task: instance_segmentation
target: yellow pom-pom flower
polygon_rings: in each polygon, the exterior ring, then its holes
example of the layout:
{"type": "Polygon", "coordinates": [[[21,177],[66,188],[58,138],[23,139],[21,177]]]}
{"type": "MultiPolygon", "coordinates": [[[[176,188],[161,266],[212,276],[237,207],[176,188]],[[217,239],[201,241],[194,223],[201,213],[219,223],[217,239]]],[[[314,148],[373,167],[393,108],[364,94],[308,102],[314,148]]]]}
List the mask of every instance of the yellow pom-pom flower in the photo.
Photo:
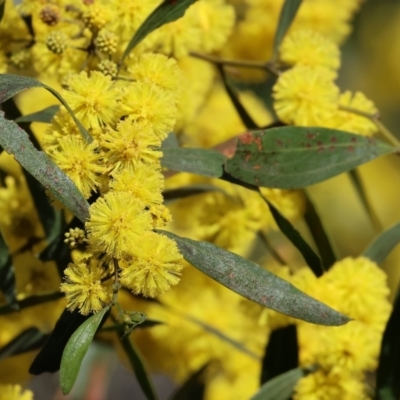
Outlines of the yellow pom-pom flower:
{"type": "Polygon", "coordinates": [[[118,124],[116,130],[110,128],[104,131],[101,137],[101,145],[105,152],[105,156],[107,167],[111,172],[117,172],[125,168],[135,168],[138,164],[143,163],[150,164],[157,163],[162,156],[162,152],[156,149],[161,145],[161,140],[155,135],[153,130],[149,124],[144,124],[140,122],[132,121],[132,118],[127,118],[118,124]]]}
{"type": "Polygon", "coordinates": [[[333,42],[325,38],[317,32],[309,30],[295,30],[285,38],[280,49],[280,59],[284,62],[290,65],[302,65],[312,67],[321,67],[330,69],[336,71],[340,65],[340,53],[337,45],[333,42]]]}
{"type": "Polygon", "coordinates": [[[6,385],[0,384],[0,400],[33,400],[33,393],[29,390],[23,390],[21,386],[19,385],[6,385]]]}
{"type": "Polygon", "coordinates": [[[72,76],[68,79],[68,84],[69,90],[63,91],[63,96],[78,118],[86,128],[100,129],[104,124],[111,124],[115,123],[120,115],[120,106],[118,101],[120,97],[120,91],[113,83],[110,77],[104,75],[98,71],[93,71],[89,77],[85,71],[72,76]]]}
{"type": "Polygon", "coordinates": [[[332,80],[332,74],[329,70],[320,68],[316,70],[310,67],[298,66],[283,73],[279,78],[273,89],[274,107],[275,111],[282,122],[299,126],[321,126],[327,123],[337,109],[337,103],[339,94],[339,90],[332,80]]]}
{"type": "Polygon", "coordinates": [[[148,165],[144,164],[139,164],[133,169],[125,169],[118,173],[113,175],[113,179],[110,184],[110,189],[117,191],[124,191],[128,192],[141,201],[148,207],[152,205],[161,204],[163,200],[163,197],[161,193],[164,185],[164,179],[157,164],[152,164],[148,165]]]}
{"type": "Polygon", "coordinates": [[[338,303],[338,310],[356,320],[364,323],[378,332],[382,333],[391,310],[390,302],[388,301],[389,289],[387,285],[387,275],[373,262],[366,257],[352,258],[348,257],[334,264],[330,270],[321,278],[321,282],[326,288],[328,292],[334,293],[336,297],[341,300],[338,303]],[[373,308],[374,312],[370,312],[373,308]]]}
{"type": "Polygon", "coordinates": [[[152,229],[152,222],[150,213],[144,210],[144,206],[142,202],[135,198],[129,192],[108,192],[105,196],[100,198],[90,206],[90,218],[86,224],[86,228],[88,233],[88,241],[93,249],[100,252],[104,252],[113,257],[120,258],[125,255],[130,253],[133,248],[140,243],[145,232],[152,229]]]}
{"type": "Polygon", "coordinates": [[[132,290],[133,294],[141,294],[146,297],[155,297],[164,293],[169,290],[170,286],[175,285],[179,282],[183,259],[174,241],[165,236],[151,232],[147,232],[143,237],[139,245],[131,247],[134,258],[122,269],[121,276],[121,284],[132,290]]]}
{"type": "Polygon", "coordinates": [[[366,97],[363,93],[359,92],[354,93],[347,91],[339,96],[339,109],[335,114],[331,121],[332,127],[342,130],[366,136],[370,136],[377,132],[377,127],[369,118],[350,111],[350,109],[372,115],[378,115],[378,110],[373,102],[366,97]],[[346,108],[350,108],[347,112],[346,108]]]}
{"type": "Polygon", "coordinates": [[[100,163],[101,155],[96,150],[99,144],[95,141],[89,144],[85,143],[80,137],[74,136],[68,136],[58,140],[58,147],[51,148],[48,152],[51,158],[72,180],[85,197],[89,198],[92,191],[96,189],[101,183],[100,175],[104,172],[104,168],[100,163]]]}
{"type": "Polygon", "coordinates": [[[128,67],[129,74],[137,81],[149,82],[154,84],[165,90],[171,91],[173,93],[177,94],[180,90],[182,75],[177,63],[173,58],[169,58],[162,54],[146,53],[135,59],[133,61],[128,67]]]}
{"type": "Polygon", "coordinates": [[[152,128],[155,135],[161,140],[166,138],[168,134],[172,129],[176,121],[177,115],[177,110],[173,96],[167,91],[149,82],[135,82],[126,88],[125,94],[121,106],[124,113],[129,116],[135,121],[143,125],[147,124],[152,128]]]}
{"type": "Polygon", "coordinates": [[[60,290],[65,294],[67,301],[67,308],[72,311],[78,308],[82,315],[87,315],[92,312],[94,313],[98,312],[111,301],[111,297],[112,287],[104,285],[101,281],[106,275],[105,270],[99,265],[98,261],[93,259],[88,263],[84,262],[70,263],[65,270],[65,282],[61,284],[60,290]]]}

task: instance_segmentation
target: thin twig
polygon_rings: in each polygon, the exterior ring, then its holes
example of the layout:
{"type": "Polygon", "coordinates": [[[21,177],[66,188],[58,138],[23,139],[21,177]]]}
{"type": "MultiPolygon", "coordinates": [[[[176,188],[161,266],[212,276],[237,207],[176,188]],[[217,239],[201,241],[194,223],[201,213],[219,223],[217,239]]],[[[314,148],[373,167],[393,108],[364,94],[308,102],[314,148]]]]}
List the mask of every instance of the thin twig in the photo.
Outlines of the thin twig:
{"type": "Polygon", "coordinates": [[[242,60],[228,59],[221,58],[205,54],[196,52],[189,52],[190,56],[204,60],[218,65],[222,65],[240,67],[259,69],[262,69],[272,74],[272,75],[279,76],[280,74],[279,70],[277,70],[273,64],[269,62],[253,61],[242,60]]]}

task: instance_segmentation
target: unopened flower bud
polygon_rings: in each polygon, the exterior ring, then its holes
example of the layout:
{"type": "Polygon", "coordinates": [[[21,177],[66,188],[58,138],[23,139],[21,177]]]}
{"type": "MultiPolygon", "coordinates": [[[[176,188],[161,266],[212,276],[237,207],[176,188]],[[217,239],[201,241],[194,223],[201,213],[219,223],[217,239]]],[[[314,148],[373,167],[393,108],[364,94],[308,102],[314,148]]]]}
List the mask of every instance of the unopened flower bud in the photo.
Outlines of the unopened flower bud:
{"type": "Polygon", "coordinates": [[[50,51],[56,54],[61,54],[64,52],[67,47],[68,36],[63,32],[59,31],[53,31],[47,36],[46,43],[47,46],[50,51]]]}
{"type": "Polygon", "coordinates": [[[60,10],[57,6],[52,4],[47,4],[49,5],[44,6],[40,12],[40,19],[46,24],[50,26],[55,26],[59,21],[61,16],[60,14],[60,10]]]}

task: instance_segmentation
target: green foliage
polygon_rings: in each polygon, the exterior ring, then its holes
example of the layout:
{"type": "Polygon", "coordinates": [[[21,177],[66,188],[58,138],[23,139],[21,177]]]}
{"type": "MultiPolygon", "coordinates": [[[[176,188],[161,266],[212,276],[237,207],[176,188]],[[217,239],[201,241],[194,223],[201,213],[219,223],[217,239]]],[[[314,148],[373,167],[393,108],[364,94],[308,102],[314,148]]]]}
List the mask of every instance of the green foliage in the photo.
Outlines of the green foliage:
{"type": "Polygon", "coordinates": [[[163,166],[173,171],[186,172],[193,173],[204,176],[220,178],[223,174],[223,164],[227,158],[214,150],[195,148],[175,148],[169,147],[164,149],[163,150],[163,157],[161,161],[163,166]]]}
{"type": "Polygon", "coordinates": [[[10,356],[16,355],[33,350],[37,349],[43,346],[48,337],[48,336],[36,328],[32,327],[25,330],[8,343],[4,347],[0,349],[0,360],[4,359],[10,356]]]}
{"type": "Polygon", "coordinates": [[[183,238],[166,231],[159,231],[176,241],[181,252],[187,261],[204,273],[235,292],[257,303],[290,316],[309,322],[322,325],[333,326],[342,325],[348,322],[349,318],[305,294],[289,283],[250,261],[207,242],[195,241],[187,238],[183,238]]]}
{"type": "Polygon", "coordinates": [[[100,325],[104,316],[110,308],[104,307],[98,314],[93,315],[82,324],[73,334],[69,340],[64,350],[61,361],[60,372],[60,383],[63,394],[66,395],[70,392],[75,382],[79,372],[81,364],[85,355],[87,352],[96,332],[100,325]]]}
{"type": "Polygon", "coordinates": [[[265,383],[260,389],[250,400],[289,400],[297,383],[301,378],[305,376],[308,371],[304,368],[296,368],[278,376],[265,383]]]}
{"type": "Polygon", "coordinates": [[[364,250],[363,255],[369,258],[374,261],[378,264],[382,263],[393,249],[400,243],[400,223],[395,224],[395,225],[383,232],[364,250]]]}
{"type": "Polygon", "coordinates": [[[164,0],[146,19],[135,33],[125,50],[120,62],[121,66],[125,59],[134,48],[138,44],[149,34],[158,28],[168,23],[175,21],[183,16],[188,8],[198,0],[164,0]]]}
{"type": "Polygon", "coordinates": [[[354,168],[366,162],[386,154],[394,153],[398,150],[392,146],[378,140],[337,130],[324,128],[292,127],[283,127],[260,131],[247,133],[238,137],[237,148],[233,157],[227,160],[225,170],[234,177],[242,181],[253,185],[286,189],[302,188],[317,183],[354,168]]]}
{"type": "Polygon", "coordinates": [[[26,115],[20,117],[16,119],[15,118],[15,122],[20,123],[33,122],[50,123],[53,118],[57,112],[58,112],[60,107],[58,105],[54,105],[45,108],[39,111],[26,115]]]}
{"type": "Polygon", "coordinates": [[[72,181],[66,174],[47,157],[45,153],[37,151],[32,144],[26,132],[19,127],[15,122],[6,120],[2,113],[0,116],[0,144],[9,154],[13,154],[18,162],[47,189],[52,193],[54,197],[60,201],[76,215],[82,221],[86,221],[88,216],[89,205],[72,181]]]}
{"type": "Polygon", "coordinates": [[[157,400],[158,398],[157,394],[154,387],[150,374],[146,365],[142,357],[139,352],[133,344],[129,337],[130,336],[125,336],[123,328],[119,329],[118,334],[121,338],[121,343],[124,350],[128,358],[132,368],[145,395],[148,400],[157,400]]]}
{"type": "Polygon", "coordinates": [[[47,90],[52,94],[60,101],[70,114],[79,129],[81,133],[83,138],[88,142],[92,141],[91,137],[87,131],[76,117],[72,110],[59,93],[51,87],[44,84],[33,78],[19,75],[7,74],[0,74],[0,88],[1,86],[0,104],[12,97],[16,94],[26,89],[37,87],[43,88],[47,90]]]}
{"type": "Polygon", "coordinates": [[[2,235],[0,233],[0,291],[4,296],[11,309],[15,310],[19,308],[16,298],[15,275],[14,268],[12,264],[12,259],[8,248],[2,235]]]}
{"type": "Polygon", "coordinates": [[[290,27],[293,21],[302,2],[302,0],[285,0],[280,15],[278,26],[275,35],[274,41],[273,60],[277,59],[280,46],[284,37],[286,33],[290,27]]]}
{"type": "Polygon", "coordinates": [[[400,292],[399,292],[396,299],[393,310],[388,322],[382,339],[381,350],[378,369],[377,371],[376,390],[375,390],[376,400],[398,400],[400,397],[400,382],[399,378],[400,366],[400,292]]]}

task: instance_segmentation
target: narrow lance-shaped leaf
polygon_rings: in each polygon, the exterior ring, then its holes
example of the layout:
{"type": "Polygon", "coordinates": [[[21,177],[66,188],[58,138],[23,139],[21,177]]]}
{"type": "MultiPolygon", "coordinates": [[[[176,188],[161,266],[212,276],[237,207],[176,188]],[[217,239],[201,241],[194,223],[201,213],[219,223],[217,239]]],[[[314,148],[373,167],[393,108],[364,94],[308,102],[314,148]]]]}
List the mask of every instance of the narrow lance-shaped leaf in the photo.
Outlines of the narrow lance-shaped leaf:
{"type": "Polygon", "coordinates": [[[182,17],[185,13],[188,7],[195,3],[198,0],[164,0],[146,19],[135,33],[125,50],[120,62],[121,66],[125,59],[137,44],[138,44],[150,33],[163,25],[174,21],[182,17]]]}
{"type": "Polygon", "coordinates": [[[89,205],[82,194],[67,175],[47,157],[45,153],[36,150],[30,141],[26,132],[19,127],[15,122],[4,119],[4,113],[0,112],[0,145],[10,154],[14,155],[15,159],[33,176],[61,202],[83,222],[89,217],[89,205]]]}
{"type": "Polygon", "coordinates": [[[60,107],[59,105],[53,105],[46,108],[36,112],[30,114],[24,115],[16,119],[15,122],[20,123],[33,122],[50,123],[53,118],[58,111],[59,111],[60,107]]]}
{"type": "Polygon", "coordinates": [[[293,21],[302,2],[302,0],[286,0],[281,10],[278,26],[275,34],[274,43],[274,47],[273,60],[277,59],[280,46],[284,37],[286,33],[290,27],[293,21]]]}
{"type": "Polygon", "coordinates": [[[204,374],[209,364],[205,364],[191,375],[169,398],[168,400],[203,400],[205,391],[204,374]]]}
{"type": "Polygon", "coordinates": [[[298,367],[299,363],[297,331],[297,326],[292,324],[287,326],[273,330],[269,337],[266,347],[265,353],[262,362],[262,368],[260,380],[260,385],[290,370],[298,367]]]}
{"type": "Polygon", "coordinates": [[[303,238],[300,234],[292,225],[279,211],[275,206],[262,196],[266,202],[275,221],[281,231],[301,253],[307,264],[316,276],[321,277],[324,271],[319,257],[310,246],[303,238]]]}
{"type": "Polygon", "coordinates": [[[165,148],[163,151],[163,158],[160,160],[162,165],[172,171],[187,172],[205,176],[218,178],[223,175],[223,165],[226,160],[225,156],[213,150],[196,148],[165,148]]]}
{"type": "Polygon", "coordinates": [[[19,309],[18,303],[16,298],[15,273],[14,268],[12,264],[12,259],[8,248],[2,235],[0,233],[0,292],[2,292],[10,308],[13,310],[19,309]]]}
{"type": "Polygon", "coordinates": [[[324,270],[327,271],[336,261],[336,257],[332,246],[330,240],[316,209],[309,196],[305,193],[306,199],[306,208],[304,216],[304,219],[317,247],[318,250],[321,257],[324,270]]]}
{"type": "Polygon", "coordinates": [[[286,189],[303,188],[312,184],[317,183],[354,168],[364,163],[386,154],[399,152],[399,150],[390,145],[375,139],[332,129],[322,128],[296,127],[283,127],[262,131],[250,132],[238,137],[236,152],[233,157],[227,160],[225,167],[226,171],[234,177],[240,180],[254,185],[286,189]]]}
{"type": "Polygon", "coordinates": [[[158,231],[176,241],[177,245],[183,256],[187,261],[204,273],[235,292],[255,302],[284,314],[316,324],[334,326],[342,325],[348,322],[349,318],[307,295],[288,282],[280,278],[256,264],[237,255],[207,242],[197,241],[180,237],[167,231],[158,231]]]}
{"type": "Polygon", "coordinates": [[[264,384],[256,394],[252,396],[250,400],[289,400],[293,393],[294,389],[296,385],[299,380],[310,372],[310,369],[302,368],[296,368],[280,375],[269,381],[264,384]]]}
{"type": "Polygon", "coordinates": [[[0,349],[0,360],[4,359],[11,356],[20,354],[36,349],[40,348],[45,342],[48,336],[40,331],[36,328],[32,327],[27,329],[22,332],[16,337],[0,349]]]}
{"type": "Polygon", "coordinates": [[[100,325],[105,314],[110,308],[106,307],[98,313],[92,316],[83,323],[73,334],[69,340],[64,350],[61,361],[60,374],[60,382],[62,391],[64,395],[68,394],[71,390],[75,382],[79,372],[81,364],[85,355],[87,352],[96,332],[100,325]]]}
{"type": "Polygon", "coordinates": [[[2,21],[4,14],[5,8],[5,4],[6,0],[0,0],[0,22],[2,21]]]}
{"type": "Polygon", "coordinates": [[[398,400],[400,397],[400,341],[400,292],[398,292],[392,313],[386,326],[381,345],[381,351],[379,359],[379,364],[377,372],[376,389],[376,400],[398,400]]]}
{"type": "Polygon", "coordinates": [[[67,103],[57,91],[50,87],[33,78],[24,76],[9,74],[0,74],[0,103],[1,103],[12,97],[16,94],[26,89],[30,88],[39,87],[43,88],[47,90],[55,96],[64,106],[70,114],[76,124],[82,135],[85,140],[90,143],[93,140],[90,135],[80,122],[76,117],[74,113],[67,103]]]}
{"type": "Polygon", "coordinates": [[[142,389],[148,400],[157,400],[158,398],[157,394],[155,389],[149,372],[145,363],[137,349],[134,346],[129,337],[130,336],[125,336],[123,328],[118,331],[119,336],[122,336],[121,340],[122,346],[127,356],[134,371],[139,384],[142,389]]]}
{"type": "Polygon", "coordinates": [[[232,84],[229,80],[225,73],[223,65],[216,65],[219,71],[223,80],[224,86],[230,99],[245,127],[250,130],[255,130],[259,128],[245,108],[240,101],[239,97],[236,92],[232,84]]]}
{"type": "Polygon", "coordinates": [[[363,254],[366,257],[370,259],[378,264],[382,263],[393,249],[400,243],[400,223],[398,223],[393,226],[379,235],[364,251],[363,254]]]}

